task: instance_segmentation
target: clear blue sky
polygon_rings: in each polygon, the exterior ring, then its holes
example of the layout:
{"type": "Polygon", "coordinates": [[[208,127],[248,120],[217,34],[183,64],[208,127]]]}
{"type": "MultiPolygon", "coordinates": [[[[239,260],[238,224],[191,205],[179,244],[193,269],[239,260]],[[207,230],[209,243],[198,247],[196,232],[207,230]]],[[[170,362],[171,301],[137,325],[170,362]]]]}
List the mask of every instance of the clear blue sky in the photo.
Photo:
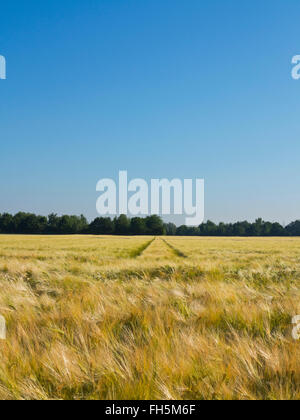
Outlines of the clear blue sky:
{"type": "Polygon", "coordinates": [[[96,216],[96,183],[102,177],[116,177],[119,170],[128,169],[130,177],[157,178],[206,178],[206,217],[215,221],[253,220],[257,217],[285,222],[300,218],[300,82],[291,78],[291,57],[300,53],[300,4],[297,0],[37,0],[1,1],[0,18],[0,54],[7,58],[7,81],[0,80],[0,178],[0,212],[32,211],[41,214],[55,213],[84,214],[91,218],[96,216]]]}

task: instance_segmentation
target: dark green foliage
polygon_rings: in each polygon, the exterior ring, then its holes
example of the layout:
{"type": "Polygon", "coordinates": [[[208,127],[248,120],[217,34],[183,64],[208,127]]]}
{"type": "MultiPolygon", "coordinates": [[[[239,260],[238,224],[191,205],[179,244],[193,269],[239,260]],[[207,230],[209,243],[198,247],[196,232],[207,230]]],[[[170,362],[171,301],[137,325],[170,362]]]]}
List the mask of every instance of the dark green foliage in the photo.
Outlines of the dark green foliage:
{"type": "Polygon", "coordinates": [[[257,219],[254,223],[245,222],[229,223],[228,224],[222,223],[216,224],[210,221],[204,223],[198,227],[190,227],[184,226],[176,227],[173,223],[164,224],[161,218],[155,215],[144,218],[137,217],[130,219],[126,216],[122,215],[112,220],[109,218],[97,218],[89,224],[84,216],[69,216],[67,215],[59,216],[52,214],[47,217],[33,215],[35,214],[20,212],[13,216],[6,213],[0,215],[0,233],[7,234],[85,234],[108,235],[114,234],[119,235],[141,235],[196,236],[233,236],[237,237],[280,236],[300,236],[300,220],[291,223],[285,227],[277,223],[266,222],[261,219],[257,219]]]}
{"type": "Polygon", "coordinates": [[[151,215],[153,216],[146,217],[145,221],[146,227],[146,234],[155,235],[163,235],[165,234],[165,230],[163,222],[161,218],[155,215],[151,215]]]}
{"type": "Polygon", "coordinates": [[[130,234],[130,221],[126,215],[120,215],[119,217],[114,220],[115,230],[115,234],[118,235],[126,235],[130,234]]]}
{"type": "Polygon", "coordinates": [[[166,233],[166,235],[171,236],[175,236],[177,231],[177,229],[176,225],[172,223],[169,223],[164,225],[166,233]]]}
{"type": "Polygon", "coordinates": [[[132,219],[131,218],[130,228],[131,234],[136,235],[144,235],[146,231],[146,226],[145,219],[137,217],[132,219]]]}
{"type": "Polygon", "coordinates": [[[113,221],[109,218],[96,218],[89,226],[89,233],[94,234],[100,235],[104,235],[109,234],[107,235],[113,234],[115,229],[113,221]]]}
{"type": "Polygon", "coordinates": [[[33,214],[20,212],[13,216],[6,214],[0,215],[0,233],[15,234],[76,234],[87,233],[88,223],[84,216],[69,216],[65,215],[60,217],[54,214],[49,215],[48,218],[43,216],[37,216],[33,214]]]}

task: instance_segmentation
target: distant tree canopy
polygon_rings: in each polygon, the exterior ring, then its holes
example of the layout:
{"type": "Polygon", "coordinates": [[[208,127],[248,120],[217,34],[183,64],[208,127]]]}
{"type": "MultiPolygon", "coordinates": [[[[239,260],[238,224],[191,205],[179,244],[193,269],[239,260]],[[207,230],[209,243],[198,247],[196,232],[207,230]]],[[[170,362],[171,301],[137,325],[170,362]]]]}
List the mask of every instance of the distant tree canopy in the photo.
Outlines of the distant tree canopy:
{"type": "Polygon", "coordinates": [[[228,224],[222,223],[216,224],[211,221],[204,223],[197,227],[191,227],[183,226],[177,227],[173,223],[164,224],[161,218],[155,215],[144,218],[136,217],[131,219],[124,215],[112,219],[107,217],[99,217],[90,223],[87,220],[83,215],[79,216],[69,216],[67,215],[59,216],[52,214],[47,217],[28,213],[20,212],[14,215],[6,213],[0,215],[0,233],[5,234],[55,234],[59,235],[78,234],[109,235],[157,235],[180,236],[244,236],[248,237],[269,236],[300,236],[300,220],[291,223],[285,227],[278,223],[265,222],[261,219],[257,219],[254,223],[245,222],[229,223],[228,224]]]}
{"type": "Polygon", "coordinates": [[[116,235],[128,235],[130,232],[130,221],[126,215],[120,215],[119,217],[114,219],[114,225],[115,229],[114,231],[116,235]]]}
{"type": "Polygon", "coordinates": [[[114,234],[115,228],[114,222],[109,218],[96,218],[89,226],[88,231],[89,229],[89,233],[97,235],[97,234],[106,235],[114,234]]]}
{"type": "Polygon", "coordinates": [[[17,234],[76,234],[85,233],[88,231],[89,225],[85,217],[82,214],[80,217],[76,216],[69,216],[65,215],[60,217],[54,214],[52,214],[47,217],[34,215],[34,214],[20,212],[13,216],[9,214],[0,214],[0,233],[17,234]]]}

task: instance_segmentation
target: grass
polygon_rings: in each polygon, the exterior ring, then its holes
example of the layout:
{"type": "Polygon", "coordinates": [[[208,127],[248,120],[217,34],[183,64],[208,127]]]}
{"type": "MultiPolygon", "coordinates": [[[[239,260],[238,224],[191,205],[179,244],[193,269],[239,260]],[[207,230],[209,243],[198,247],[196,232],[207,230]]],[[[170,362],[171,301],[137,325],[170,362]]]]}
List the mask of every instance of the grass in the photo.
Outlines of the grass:
{"type": "Polygon", "coordinates": [[[5,317],[7,324],[7,341],[0,341],[0,399],[271,399],[300,399],[300,343],[292,339],[292,317],[300,313],[300,238],[253,239],[225,238],[167,238],[166,242],[158,238],[141,237],[137,238],[78,236],[61,237],[25,236],[0,236],[0,314],[5,317]]]}
{"type": "Polygon", "coordinates": [[[164,243],[172,250],[175,255],[175,256],[184,258],[188,258],[187,257],[183,252],[176,248],[175,247],[175,246],[170,244],[170,243],[163,239],[164,243]]]}
{"type": "Polygon", "coordinates": [[[136,258],[142,255],[145,250],[150,246],[155,239],[153,239],[151,240],[146,242],[139,247],[135,249],[132,250],[130,254],[131,258],[136,258]]]}

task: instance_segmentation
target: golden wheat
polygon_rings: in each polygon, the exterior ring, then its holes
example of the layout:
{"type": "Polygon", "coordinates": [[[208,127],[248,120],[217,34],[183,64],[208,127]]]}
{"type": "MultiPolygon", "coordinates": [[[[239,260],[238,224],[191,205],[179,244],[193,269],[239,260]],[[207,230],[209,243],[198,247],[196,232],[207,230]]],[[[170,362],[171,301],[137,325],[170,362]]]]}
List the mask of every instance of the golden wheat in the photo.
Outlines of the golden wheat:
{"type": "Polygon", "coordinates": [[[291,338],[291,318],[300,313],[300,239],[177,238],[113,237],[75,236],[0,236],[0,314],[5,317],[7,325],[7,341],[0,341],[0,398],[7,399],[300,399],[300,343],[291,338]]]}

